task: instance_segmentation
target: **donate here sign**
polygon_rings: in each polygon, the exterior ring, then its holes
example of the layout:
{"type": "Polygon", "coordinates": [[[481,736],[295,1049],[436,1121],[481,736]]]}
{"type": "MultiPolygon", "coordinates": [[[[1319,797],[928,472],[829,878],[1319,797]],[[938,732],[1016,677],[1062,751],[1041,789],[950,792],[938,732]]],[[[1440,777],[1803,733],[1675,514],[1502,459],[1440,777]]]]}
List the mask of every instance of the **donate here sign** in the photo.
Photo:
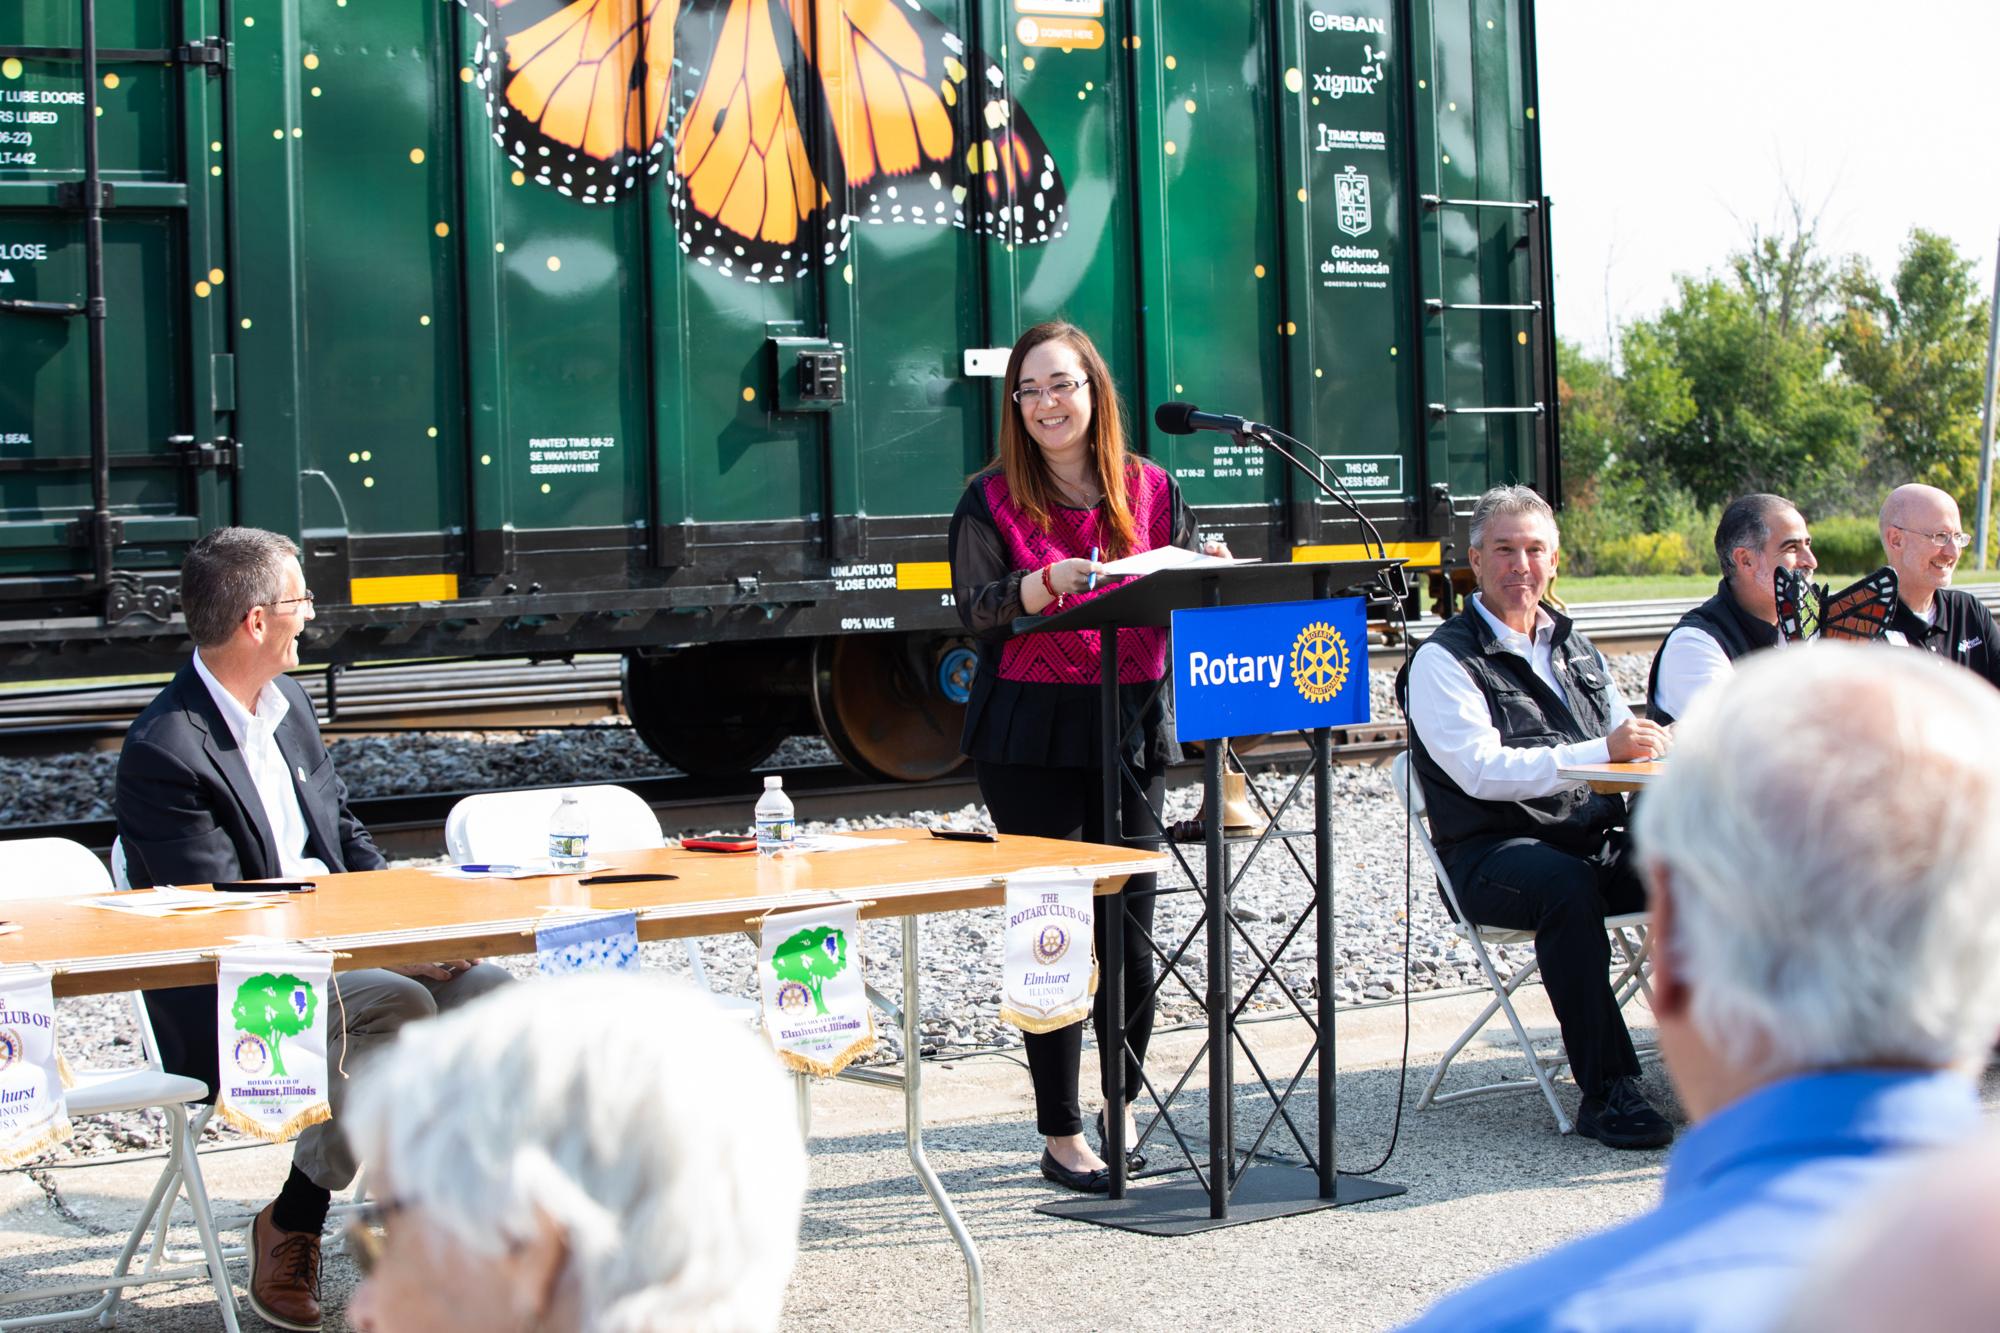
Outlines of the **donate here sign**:
{"type": "Polygon", "coordinates": [[[1335,599],[1174,611],[1171,622],[1177,740],[1188,741],[1367,722],[1370,707],[1364,600],[1358,598],[1335,599]]]}

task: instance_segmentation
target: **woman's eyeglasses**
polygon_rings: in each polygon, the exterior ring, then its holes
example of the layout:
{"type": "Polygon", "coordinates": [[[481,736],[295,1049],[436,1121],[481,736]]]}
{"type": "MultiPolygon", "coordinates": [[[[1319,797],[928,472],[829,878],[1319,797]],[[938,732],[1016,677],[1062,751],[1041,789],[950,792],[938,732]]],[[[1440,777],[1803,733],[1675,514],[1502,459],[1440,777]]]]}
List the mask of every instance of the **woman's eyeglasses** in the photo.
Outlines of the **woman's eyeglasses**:
{"type": "Polygon", "coordinates": [[[1010,395],[1016,404],[1025,407],[1046,398],[1052,400],[1069,400],[1088,382],[1071,379],[1060,379],[1045,386],[1016,388],[1010,395]]]}

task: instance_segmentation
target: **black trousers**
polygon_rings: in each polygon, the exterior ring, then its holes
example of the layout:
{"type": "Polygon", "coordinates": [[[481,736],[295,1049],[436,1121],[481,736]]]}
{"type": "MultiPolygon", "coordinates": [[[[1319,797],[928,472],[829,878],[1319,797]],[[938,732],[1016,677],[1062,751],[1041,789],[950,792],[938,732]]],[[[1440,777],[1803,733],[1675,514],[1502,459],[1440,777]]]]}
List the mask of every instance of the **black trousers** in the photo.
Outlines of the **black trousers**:
{"type": "Polygon", "coordinates": [[[1574,1080],[1585,1096],[1600,1093],[1616,1078],[1638,1074],[1640,1066],[1609,979],[1611,947],[1604,925],[1605,917],[1643,910],[1647,899],[1624,836],[1616,834],[1602,853],[1585,858],[1531,838],[1514,838],[1455,849],[1447,864],[1461,907],[1475,924],[1534,931],[1541,978],[1560,1026],[1574,1080]]]}
{"type": "MultiPolygon", "coordinates": [[[[976,761],[975,770],[981,793],[998,829],[1004,833],[1103,842],[1101,768],[1055,768],[976,761]]],[[[1135,875],[1118,895],[1095,898],[1094,939],[1098,959],[1108,958],[1113,923],[1122,923],[1116,947],[1122,949],[1128,1051],[1124,1064],[1124,1094],[1129,1101],[1140,1092],[1140,1071],[1153,1027],[1153,957],[1149,940],[1154,917],[1156,875],[1135,875]]],[[[1083,1026],[1079,1023],[1046,1034],[1023,1034],[1036,1101],[1038,1131],[1046,1136],[1078,1135],[1084,1128],[1078,1095],[1083,1026]]],[[[1125,784],[1121,814],[1126,833],[1133,838],[1155,833],[1164,790],[1163,773],[1142,774],[1144,797],[1125,784]]],[[[1104,1096],[1110,1098],[1109,991],[1100,985],[1093,1004],[1093,1029],[1097,1039],[1104,1096]]]]}

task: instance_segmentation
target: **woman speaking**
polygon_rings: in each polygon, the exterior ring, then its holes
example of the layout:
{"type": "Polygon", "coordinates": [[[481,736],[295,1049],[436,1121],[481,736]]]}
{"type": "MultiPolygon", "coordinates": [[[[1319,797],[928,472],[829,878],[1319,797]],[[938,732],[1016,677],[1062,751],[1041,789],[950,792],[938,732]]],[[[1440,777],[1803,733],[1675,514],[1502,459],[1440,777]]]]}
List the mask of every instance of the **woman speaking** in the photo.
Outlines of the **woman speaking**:
{"type": "MultiPolygon", "coordinates": [[[[978,640],[979,660],[962,742],[995,825],[1004,833],[1103,841],[1098,634],[1088,630],[1009,637],[1016,617],[1061,611],[1106,591],[1101,562],[1171,544],[1196,549],[1193,515],[1164,469],[1127,453],[1118,399],[1105,363],[1087,335],[1068,323],[1050,322],[1028,329],[1012,350],[1005,375],[1009,404],[1000,426],[998,460],[972,479],[949,525],[950,561],[959,615],[978,640]]],[[[1040,1130],[1047,1141],[1040,1168],[1047,1180],[1083,1192],[1106,1192],[1110,1173],[1083,1136],[1078,1086],[1082,1036],[1080,1022],[1045,1034],[1024,1034],[1040,1130]]],[[[1169,743],[1156,688],[1165,671],[1167,636],[1163,629],[1119,630],[1119,695],[1128,757],[1140,777],[1144,795],[1123,783],[1123,828],[1134,836],[1156,831],[1169,743]]],[[[1122,949],[1129,1052],[1124,1067],[1126,1145],[1135,1143],[1130,1111],[1153,1022],[1151,933],[1156,877],[1133,876],[1119,896],[1096,899],[1095,942],[1098,959],[1122,949]]],[[[1109,1099],[1108,994],[1100,987],[1092,1015],[1109,1099]]],[[[1101,1146],[1107,1124],[1101,1111],[1095,1123],[1101,1146]]]]}

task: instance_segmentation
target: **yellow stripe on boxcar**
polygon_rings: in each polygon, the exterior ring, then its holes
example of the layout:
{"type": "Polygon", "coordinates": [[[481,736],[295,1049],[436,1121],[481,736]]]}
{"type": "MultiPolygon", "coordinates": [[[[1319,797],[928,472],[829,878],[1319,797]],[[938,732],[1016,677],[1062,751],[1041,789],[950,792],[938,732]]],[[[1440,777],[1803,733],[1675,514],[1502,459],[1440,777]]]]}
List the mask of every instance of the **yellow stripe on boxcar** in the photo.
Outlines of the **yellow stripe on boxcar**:
{"type": "Polygon", "coordinates": [[[350,580],[350,603],[356,605],[448,601],[458,598],[458,576],[454,574],[435,574],[360,578],[350,580]]]}
{"type": "Polygon", "coordinates": [[[940,590],[952,587],[949,562],[903,562],[896,565],[896,585],[899,590],[940,590]]]}
{"type": "MultiPolygon", "coordinates": [[[[1340,545],[1314,545],[1294,547],[1291,556],[1293,562],[1354,561],[1376,558],[1376,550],[1372,544],[1344,544],[1340,545]]],[[[1411,567],[1428,568],[1442,567],[1442,544],[1438,541],[1392,541],[1385,544],[1388,558],[1405,560],[1411,567]]]]}

